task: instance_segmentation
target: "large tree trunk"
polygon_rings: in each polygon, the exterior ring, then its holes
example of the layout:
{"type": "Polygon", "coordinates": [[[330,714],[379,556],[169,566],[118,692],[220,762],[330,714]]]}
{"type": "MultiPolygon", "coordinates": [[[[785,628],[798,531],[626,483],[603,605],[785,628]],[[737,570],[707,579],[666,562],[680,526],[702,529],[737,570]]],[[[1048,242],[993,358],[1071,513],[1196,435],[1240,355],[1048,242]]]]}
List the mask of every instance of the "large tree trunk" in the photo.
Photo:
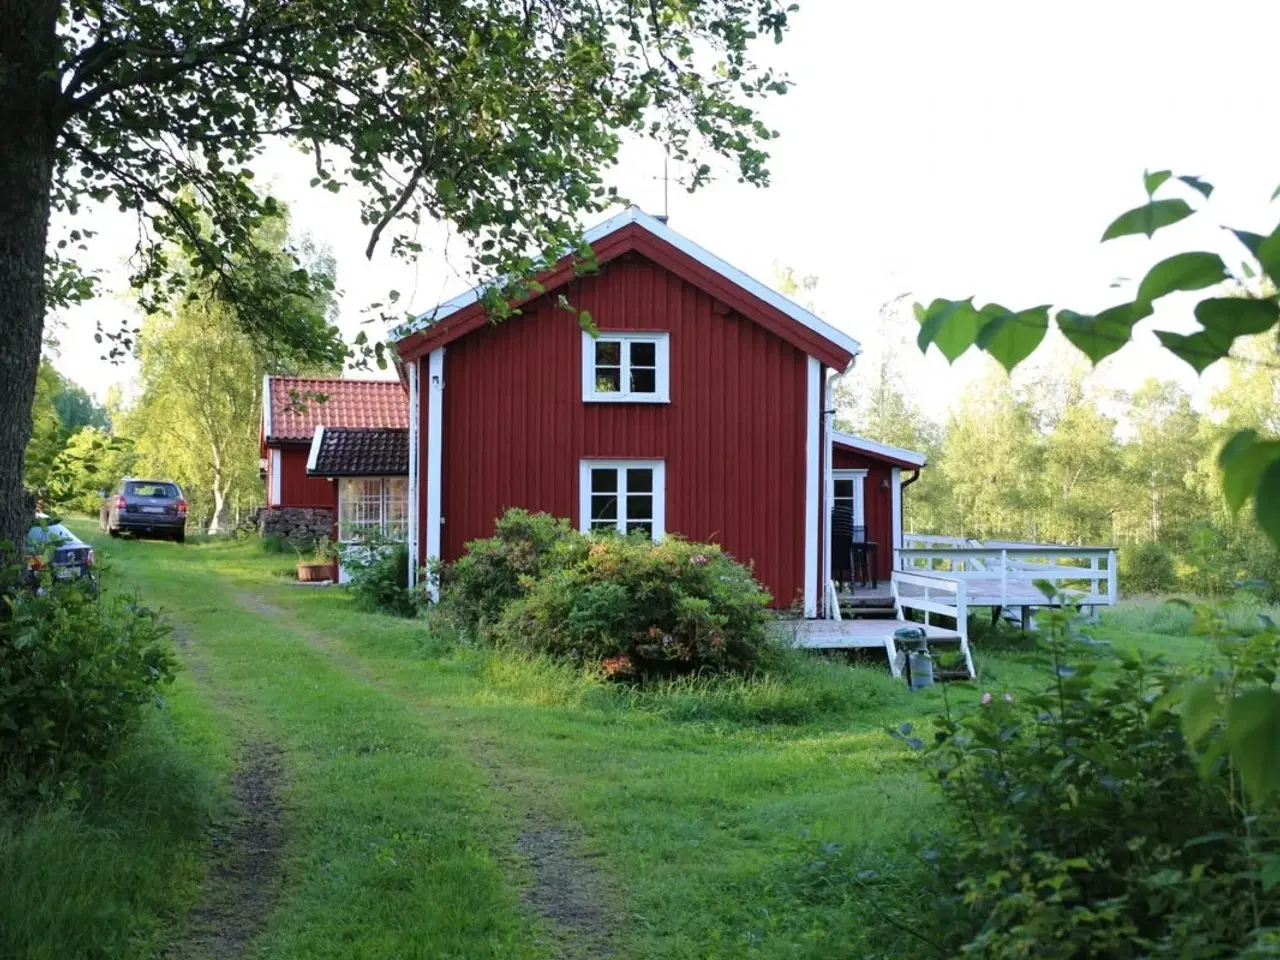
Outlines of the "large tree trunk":
{"type": "Polygon", "coordinates": [[[45,308],[44,266],[56,141],[54,114],[58,96],[56,34],[59,0],[0,0],[0,558],[5,544],[22,544],[29,526],[33,505],[23,486],[24,453],[31,434],[31,412],[42,343],[45,308]]]}

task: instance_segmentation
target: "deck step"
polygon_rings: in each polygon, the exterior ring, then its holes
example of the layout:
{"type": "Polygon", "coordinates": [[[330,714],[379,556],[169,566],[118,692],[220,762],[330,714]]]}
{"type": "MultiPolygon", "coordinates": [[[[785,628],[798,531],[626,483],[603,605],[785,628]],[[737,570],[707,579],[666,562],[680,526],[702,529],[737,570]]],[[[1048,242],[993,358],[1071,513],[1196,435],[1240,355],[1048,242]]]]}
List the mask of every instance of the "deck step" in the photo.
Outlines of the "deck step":
{"type": "Polygon", "coordinates": [[[847,619],[886,620],[897,620],[897,611],[892,607],[862,607],[848,608],[841,606],[841,616],[847,619]]]}

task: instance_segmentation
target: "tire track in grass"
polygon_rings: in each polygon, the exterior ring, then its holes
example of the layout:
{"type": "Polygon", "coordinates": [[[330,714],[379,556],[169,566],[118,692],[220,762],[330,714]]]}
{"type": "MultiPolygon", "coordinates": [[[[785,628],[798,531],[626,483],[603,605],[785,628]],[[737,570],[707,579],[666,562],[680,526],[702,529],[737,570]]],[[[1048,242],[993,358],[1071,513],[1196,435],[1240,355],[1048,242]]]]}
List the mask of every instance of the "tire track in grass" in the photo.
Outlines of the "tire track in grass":
{"type": "MultiPolygon", "coordinates": [[[[210,833],[212,863],[199,899],[189,912],[181,929],[159,955],[167,960],[232,960],[243,956],[250,943],[264,931],[278,901],[286,836],[282,795],[287,782],[283,750],[265,739],[251,739],[241,744],[239,761],[230,783],[232,807],[228,821],[213,824],[210,833]]],[[[223,709],[228,709],[227,699],[212,685],[207,666],[196,648],[190,631],[178,624],[174,630],[175,644],[199,686],[223,709]]]]}
{"type": "MultiPolygon", "coordinates": [[[[542,920],[552,934],[554,955],[575,960],[613,956],[613,938],[622,927],[609,879],[599,865],[582,852],[582,841],[578,830],[538,808],[535,789],[509,770],[496,755],[497,742],[490,740],[473,741],[472,757],[487,771],[491,788],[505,799],[504,805],[519,819],[514,851],[531,881],[520,890],[527,909],[542,920]]],[[[233,592],[234,601],[244,609],[290,630],[312,647],[332,658],[341,668],[388,695],[402,699],[398,693],[379,681],[337,640],[300,624],[290,612],[245,589],[233,592]]],[[[410,701],[407,706],[419,713],[422,708],[410,701]]]]}

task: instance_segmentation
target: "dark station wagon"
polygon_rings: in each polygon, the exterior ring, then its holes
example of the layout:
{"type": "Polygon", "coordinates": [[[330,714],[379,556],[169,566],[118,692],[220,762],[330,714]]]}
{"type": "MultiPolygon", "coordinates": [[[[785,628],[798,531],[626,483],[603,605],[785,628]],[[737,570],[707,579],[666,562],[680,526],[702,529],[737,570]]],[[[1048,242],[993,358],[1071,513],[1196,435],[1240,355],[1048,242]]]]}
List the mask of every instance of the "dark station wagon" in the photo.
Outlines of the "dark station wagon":
{"type": "Polygon", "coordinates": [[[165,536],[180,542],[184,541],[187,515],[187,503],[179,486],[172,481],[125,478],[117,486],[113,494],[104,500],[100,512],[100,527],[114,537],[124,532],[165,536]]]}

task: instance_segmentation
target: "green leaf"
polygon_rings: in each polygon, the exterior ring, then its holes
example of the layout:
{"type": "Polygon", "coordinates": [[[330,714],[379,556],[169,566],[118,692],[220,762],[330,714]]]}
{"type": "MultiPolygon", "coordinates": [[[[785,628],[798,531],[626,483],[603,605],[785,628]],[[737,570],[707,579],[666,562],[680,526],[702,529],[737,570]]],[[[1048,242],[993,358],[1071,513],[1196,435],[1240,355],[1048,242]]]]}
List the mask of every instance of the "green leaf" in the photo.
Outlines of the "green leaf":
{"type": "Polygon", "coordinates": [[[1254,498],[1255,515],[1259,526],[1277,548],[1280,548],[1280,444],[1276,444],[1277,450],[1276,456],[1264,470],[1255,491],[1254,498]]]}
{"type": "Polygon", "coordinates": [[[1259,248],[1265,238],[1261,235],[1249,231],[1237,230],[1228,228],[1251,254],[1257,257],[1259,248]]]}
{"type": "Polygon", "coordinates": [[[1094,315],[1086,315],[1067,310],[1060,311],[1057,315],[1058,326],[1068,341],[1084,353],[1096,364],[1121,348],[1131,340],[1133,326],[1153,313],[1149,303],[1134,302],[1121,304],[1094,315]]]}
{"type": "Polygon", "coordinates": [[[1182,702],[1181,723],[1185,739],[1191,744],[1197,744],[1212,728],[1219,715],[1218,688],[1216,683],[1207,679],[1202,679],[1190,685],[1182,702]]]}
{"type": "Polygon", "coordinates": [[[1256,256],[1265,273],[1270,277],[1273,282],[1280,284],[1280,226],[1275,231],[1261,241],[1256,252],[1256,256]]]}
{"type": "Polygon", "coordinates": [[[1181,221],[1195,212],[1193,208],[1183,200],[1177,198],[1151,202],[1123,213],[1108,226],[1102,237],[1103,242],[1123,236],[1141,234],[1151,237],[1157,230],[1181,221]]]}
{"type": "Polygon", "coordinates": [[[1222,476],[1224,496],[1232,510],[1238,510],[1258,489],[1263,474],[1275,461],[1280,460],[1280,440],[1261,440],[1257,432],[1253,430],[1243,430],[1232,436],[1219,453],[1218,460],[1222,476]]]}
{"type": "Polygon", "coordinates": [[[1228,278],[1228,273],[1220,255],[1206,252],[1189,252],[1172,256],[1154,265],[1140,283],[1137,300],[1149,304],[1166,295],[1180,291],[1192,291],[1212,286],[1228,278]]]}
{"type": "Polygon", "coordinates": [[[1010,372],[1039,346],[1046,334],[1049,324],[1048,305],[1036,307],[1014,313],[995,305],[987,305],[981,313],[989,318],[982,327],[976,339],[977,346],[992,355],[1010,372]]]}
{"type": "Polygon", "coordinates": [[[1232,701],[1229,707],[1225,735],[1246,790],[1256,802],[1260,802],[1280,788],[1280,693],[1268,688],[1256,688],[1247,691],[1232,701]]]}
{"type": "Polygon", "coordinates": [[[973,344],[979,332],[988,319],[977,311],[971,298],[961,301],[934,300],[926,310],[916,306],[916,314],[922,325],[917,340],[920,349],[925,352],[930,344],[935,344],[951,364],[973,344]]]}
{"type": "Polygon", "coordinates": [[[1278,186],[1273,192],[1270,199],[1274,201],[1278,198],[1280,198],[1280,186],[1278,186]]]}
{"type": "Polygon", "coordinates": [[[1199,192],[1207,199],[1211,196],[1214,186],[1196,176],[1184,175],[1177,178],[1177,179],[1199,192]]]}
{"type": "Polygon", "coordinates": [[[1257,334],[1267,331],[1280,320],[1280,311],[1274,299],[1258,299],[1238,297],[1205,299],[1196,305],[1195,316],[1205,329],[1233,337],[1257,334]]]}
{"type": "Polygon", "coordinates": [[[1229,354],[1232,344],[1232,338],[1217,331],[1204,330],[1188,335],[1167,331],[1156,331],[1156,336],[1167,349],[1192,366],[1198,374],[1203,372],[1206,368],[1229,354]]]}
{"type": "Polygon", "coordinates": [[[1158,188],[1171,177],[1172,173],[1169,169],[1155,172],[1144,171],[1144,186],[1149,197],[1152,197],[1158,188]]]}

